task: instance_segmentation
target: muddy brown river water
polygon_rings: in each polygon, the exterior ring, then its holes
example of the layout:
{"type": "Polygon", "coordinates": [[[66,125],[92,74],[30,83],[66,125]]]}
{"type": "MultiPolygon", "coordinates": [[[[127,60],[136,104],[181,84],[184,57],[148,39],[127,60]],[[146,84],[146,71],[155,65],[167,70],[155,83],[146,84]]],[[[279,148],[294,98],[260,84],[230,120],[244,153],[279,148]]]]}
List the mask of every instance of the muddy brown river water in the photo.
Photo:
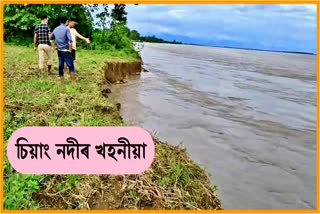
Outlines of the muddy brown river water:
{"type": "Polygon", "coordinates": [[[141,53],[145,68],[149,71],[130,79],[127,83],[112,86],[112,99],[122,104],[121,114],[128,124],[141,126],[153,133],[163,141],[167,141],[172,144],[181,144],[186,147],[191,158],[206,169],[211,175],[211,182],[218,186],[218,194],[225,209],[308,209],[315,208],[315,169],[316,129],[315,120],[316,110],[315,103],[316,73],[315,55],[307,55],[194,46],[145,43],[141,53]]]}

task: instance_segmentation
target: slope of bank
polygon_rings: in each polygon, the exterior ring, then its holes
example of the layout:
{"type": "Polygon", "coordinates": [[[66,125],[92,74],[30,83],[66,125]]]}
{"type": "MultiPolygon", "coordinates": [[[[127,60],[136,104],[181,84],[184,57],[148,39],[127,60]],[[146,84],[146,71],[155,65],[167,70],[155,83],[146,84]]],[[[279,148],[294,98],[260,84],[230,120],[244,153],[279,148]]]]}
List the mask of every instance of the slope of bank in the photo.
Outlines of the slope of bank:
{"type": "MultiPolygon", "coordinates": [[[[188,157],[186,152],[183,148],[170,146],[155,139],[156,144],[155,157],[152,166],[142,174],[126,176],[98,175],[23,175],[12,169],[5,154],[4,173],[4,209],[10,209],[221,209],[221,204],[216,195],[216,186],[211,186],[207,175],[204,170],[197,165],[188,157]]],[[[4,107],[4,144],[16,129],[26,126],[121,126],[126,125],[119,114],[118,109],[100,90],[105,84],[104,74],[105,70],[101,68],[105,61],[130,63],[137,60],[135,56],[131,56],[121,52],[95,51],[87,51],[81,50],[77,52],[76,71],[77,82],[76,86],[71,86],[68,75],[65,86],[60,85],[57,73],[57,58],[55,53],[52,75],[48,76],[46,72],[39,76],[37,69],[37,53],[29,48],[13,46],[6,44],[4,50],[4,86],[5,90],[4,107]]]]}

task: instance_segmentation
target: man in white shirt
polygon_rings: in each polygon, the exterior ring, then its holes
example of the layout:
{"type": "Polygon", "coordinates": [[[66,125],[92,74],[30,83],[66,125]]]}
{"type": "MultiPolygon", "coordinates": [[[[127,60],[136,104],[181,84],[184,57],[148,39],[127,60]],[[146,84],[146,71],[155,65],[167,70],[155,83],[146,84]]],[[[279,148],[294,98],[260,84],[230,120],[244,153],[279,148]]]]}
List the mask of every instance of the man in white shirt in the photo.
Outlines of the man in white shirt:
{"type": "Polygon", "coordinates": [[[76,19],[70,18],[68,21],[67,27],[69,28],[71,33],[72,39],[72,56],[74,61],[76,58],[76,38],[79,38],[87,42],[87,43],[91,43],[90,42],[89,38],[86,38],[82,36],[82,35],[78,33],[76,29],[74,28],[75,24],[77,24],[78,23],[74,20],[76,19]]]}

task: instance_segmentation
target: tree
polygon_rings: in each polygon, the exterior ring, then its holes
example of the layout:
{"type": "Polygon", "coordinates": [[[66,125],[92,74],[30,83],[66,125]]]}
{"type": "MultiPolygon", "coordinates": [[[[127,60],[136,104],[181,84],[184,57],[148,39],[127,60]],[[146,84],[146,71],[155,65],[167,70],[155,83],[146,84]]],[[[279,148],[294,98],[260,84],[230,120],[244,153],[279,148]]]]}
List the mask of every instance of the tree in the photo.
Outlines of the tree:
{"type": "MultiPolygon", "coordinates": [[[[48,25],[52,29],[59,25],[61,16],[72,17],[76,19],[81,24],[76,27],[78,32],[83,35],[87,37],[91,37],[93,29],[93,19],[91,13],[98,10],[98,5],[68,4],[58,5],[60,4],[5,4],[4,7],[4,35],[5,41],[15,41],[22,44],[31,42],[35,25],[40,23],[40,19],[39,17],[43,14],[47,15],[49,19],[48,25]]],[[[100,22],[104,21],[104,16],[108,15],[107,11],[107,7],[104,6],[104,10],[100,16],[100,22]]]]}
{"type": "MultiPolygon", "coordinates": [[[[43,7],[36,5],[27,5],[29,4],[21,5],[23,4],[17,5],[13,5],[8,4],[4,5],[4,36],[5,40],[13,37],[14,36],[18,37],[19,36],[23,36],[23,34],[32,35],[34,25],[38,23],[39,22],[39,18],[40,13],[44,13],[46,11],[43,7]]],[[[51,10],[47,7],[47,11],[51,10]]],[[[47,14],[49,15],[47,16],[51,15],[53,14],[47,14]]]]}
{"type": "MultiPolygon", "coordinates": [[[[95,4],[62,4],[64,5],[54,4],[6,4],[4,7],[4,37],[6,42],[13,42],[20,45],[31,45],[34,31],[35,25],[40,23],[40,16],[44,14],[48,16],[49,20],[48,25],[53,30],[56,26],[60,25],[60,17],[64,16],[76,19],[79,24],[75,26],[79,33],[87,37],[90,37],[92,41],[90,45],[85,45],[86,48],[106,50],[104,49],[113,49],[122,50],[129,53],[134,51],[131,40],[139,40],[140,34],[135,30],[130,31],[127,26],[126,28],[127,15],[124,4],[115,4],[110,16],[108,9],[108,5],[106,4],[101,5],[95,4]],[[111,26],[108,29],[108,16],[112,18],[111,26]],[[100,28],[98,29],[93,29],[94,24],[100,28]]],[[[81,45],[81,39],[78,44],[81,45]]]]}
{"type": "Polygon", "coordinates": [[[112,9],[111,16],[112,20],[111,25],[118,24],[116,23],[121,23],[125,25],[126,25],[127,21],[127,12],[125,10],[126,5],[124,4],[114,4],[114,8],[112,9]]]}
{"type": "Polygon", "coordinates": [[[140,36],[139,32],[135,30],[131,30],[130,32],[129,30],[129,37],[130,39],[135,41],[139,40],[140,36]]]}
{"type": "MultiPolygon", "coordinates": [[[[105,28],[106,30],[107,22],[107,18],[109,17],[108,6],[107,4],[103,4],[102,7],[103,11],[97,14],[96,13],[96,17],[98,20],[96,23],[97,26],[104,30],[105,28]]],[[[91,11],[94,12],[94,11],[95,10],[91,11]]]]}

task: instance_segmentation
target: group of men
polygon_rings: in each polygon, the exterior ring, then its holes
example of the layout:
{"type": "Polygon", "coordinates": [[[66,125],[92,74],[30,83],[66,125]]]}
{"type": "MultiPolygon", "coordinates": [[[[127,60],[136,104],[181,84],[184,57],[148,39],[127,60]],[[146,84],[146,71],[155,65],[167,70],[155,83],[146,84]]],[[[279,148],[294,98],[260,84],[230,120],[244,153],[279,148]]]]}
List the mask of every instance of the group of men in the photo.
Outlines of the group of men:
{"type": "Polygon", "coordinates": [[[49,75],[52,67],[53,57],[53,53],[55,49],[57,49],[59,65],[59,74],[61,83],[64,84],[64,72],[68,66],[71,79],[71,83],[74,84],[75,82],[75,77],[74,70],[75,72],[74,61],[76,58],[76,38],[82,39],[88,43],[90,43],[89,39],[84,37],[78,33],[74,27],[77,22],[72,18],[68,19],[64,17],[60,17],[60,26],[56,27],[51,34],[50,28],[48,26],[48,18],[45,14],[39,18],[41,18],[41,23],[36,26],[34,32],[34,49],[38,50],[39,58],[39,69],[40,75],[44,69],[45,57],[46,54],[48,59],[47,62],[48,73],[49,75]]]}

